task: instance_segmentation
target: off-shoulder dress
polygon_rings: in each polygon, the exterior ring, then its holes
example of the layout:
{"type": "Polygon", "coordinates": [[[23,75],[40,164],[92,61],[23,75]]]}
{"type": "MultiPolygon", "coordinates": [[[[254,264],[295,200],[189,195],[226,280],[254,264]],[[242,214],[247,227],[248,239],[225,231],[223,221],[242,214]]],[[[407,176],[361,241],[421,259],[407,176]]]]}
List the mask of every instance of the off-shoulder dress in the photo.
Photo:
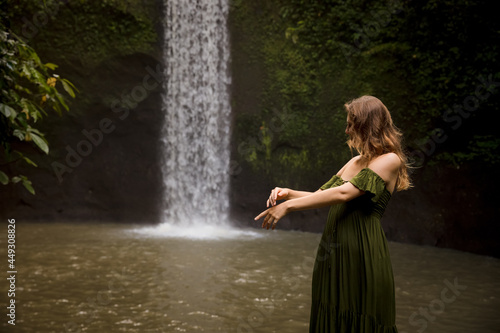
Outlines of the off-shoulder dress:
{"type": "MultiPolygon", "coordinates": [[[[369,168],[364,168],[348,182],[366,193],[348,202],[331,206],[318,250],[314,268],[312,283],[312,302],[309,332],[376,333],[396,333],[394,279],[387,241],[380,220],[391,197],[384,181],[379,175],[369,168]]],[[[323,190],[342,185],[347,181],[336,175],[321,187],[323,190]]]]}

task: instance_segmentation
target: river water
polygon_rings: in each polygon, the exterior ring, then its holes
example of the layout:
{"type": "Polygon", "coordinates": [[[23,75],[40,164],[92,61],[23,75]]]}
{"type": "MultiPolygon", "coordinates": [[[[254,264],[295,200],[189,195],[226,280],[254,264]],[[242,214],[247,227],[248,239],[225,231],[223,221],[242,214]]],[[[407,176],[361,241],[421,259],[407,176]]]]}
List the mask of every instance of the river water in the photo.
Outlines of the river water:
{"type": "MultiPolygon", "coordinates": [[[[319,242],[320,234],[286,231],[239,230],[211,227],[177,228],[173,226],[151,227],[111,224],[31,224],[18,222],[16,233],[16,327],[7,324],[6,310],[8,285],[5,278],[0,281],[2,317],[0,332],[307,332],[310,302],[310,287],[315,251],[319,242]]],[[[390,248],[395,276],[398,327],[400,332],[454,332],[500,332],[500,260],[458,251],[390,242],[390,248]]],[[[1,236],[1,253],[6,257],[6,227],[1,236]]]]}

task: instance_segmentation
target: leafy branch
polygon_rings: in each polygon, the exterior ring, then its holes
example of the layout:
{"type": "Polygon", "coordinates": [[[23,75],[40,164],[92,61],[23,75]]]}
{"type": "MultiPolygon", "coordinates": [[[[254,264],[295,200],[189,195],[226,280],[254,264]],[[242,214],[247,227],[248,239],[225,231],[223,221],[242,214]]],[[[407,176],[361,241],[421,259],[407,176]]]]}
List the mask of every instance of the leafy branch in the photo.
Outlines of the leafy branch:
{"type": "MultiPolygon", "coordinates": [[[[68,112],[69,108],[62,94],[58,91],[58,87],[62,87],[71,97],[75,98],[76,87],[69,81],[56,74],[49,74],[49,70],[52,71],[56,69],[57,65],[50,63],[43,64],[35,50],[0,24],[0,167],[21,160],[33,167],[37,167],[36,163],[27,157],[21,152],[12,147],[21,143],[32,144],[44,153],[49,155],[49,145],[43,133],[33,126],[40,120],[48,115],[47,111],[51,109],[61,116],[64,109],[68,112]]],[[[6,172],[0,170],[0,183],[4,185],[10,183],[21,183],[30,193],[36,194],[31,182],[26,176],[20,175],[8,176],[6,172]]]]}

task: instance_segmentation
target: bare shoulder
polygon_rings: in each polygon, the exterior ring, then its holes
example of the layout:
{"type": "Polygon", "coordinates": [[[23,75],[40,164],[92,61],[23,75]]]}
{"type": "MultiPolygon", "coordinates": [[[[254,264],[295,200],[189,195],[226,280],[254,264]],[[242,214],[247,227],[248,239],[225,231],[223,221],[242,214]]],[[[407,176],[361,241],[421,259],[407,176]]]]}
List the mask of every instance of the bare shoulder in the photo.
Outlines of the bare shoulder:
{"type": "Polygon", "coordinates": [[[343,172],[351,165],[356,163],[356,162],[360,160],[360,155],[359,155],[352,158],[338,171],[337,176],[342,176],[343,172]]]}
{"type": "Polygon", "coordinates": [[[380,176],[387,182],[391,182],[391,181],[396,179],[398,175],[402,162],[398,155],[394,153],[387,153],[376,158],[369,163],[368,167],[378,174],[380,176]]]}
{"type": "Polygon", "coordinates": [[[400,166],[402,162],[398,155],[395,153],[390,152],[392,153],[387,153],[379,156],[370,162],[369,166],[376,166],[381,165],[386,167],[399,169],[400,166]]]}

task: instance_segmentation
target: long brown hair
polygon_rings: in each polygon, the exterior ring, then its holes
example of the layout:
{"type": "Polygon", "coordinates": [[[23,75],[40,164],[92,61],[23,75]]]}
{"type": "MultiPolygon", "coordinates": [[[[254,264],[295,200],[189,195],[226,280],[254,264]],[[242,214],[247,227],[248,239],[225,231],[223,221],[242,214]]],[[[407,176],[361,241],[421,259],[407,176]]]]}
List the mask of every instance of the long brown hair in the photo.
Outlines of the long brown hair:
{"type": "Polygon", "coordinates": [[[402,148],[402,133],[393,123],[391,116],[387,108],[378,98],[371,96],[363,96],[344,104],[348,115],[348,125],[347,129],[350,137],[347,143],[351,150],[355,149],[366,163],[383,154],[392,152],[398,155],[402,162],[399,172],[398,179],[396,187],[398,191],[404,190],[410,188],[411,184],[408,172],[409,165],[407,157],[402,148]]]}

